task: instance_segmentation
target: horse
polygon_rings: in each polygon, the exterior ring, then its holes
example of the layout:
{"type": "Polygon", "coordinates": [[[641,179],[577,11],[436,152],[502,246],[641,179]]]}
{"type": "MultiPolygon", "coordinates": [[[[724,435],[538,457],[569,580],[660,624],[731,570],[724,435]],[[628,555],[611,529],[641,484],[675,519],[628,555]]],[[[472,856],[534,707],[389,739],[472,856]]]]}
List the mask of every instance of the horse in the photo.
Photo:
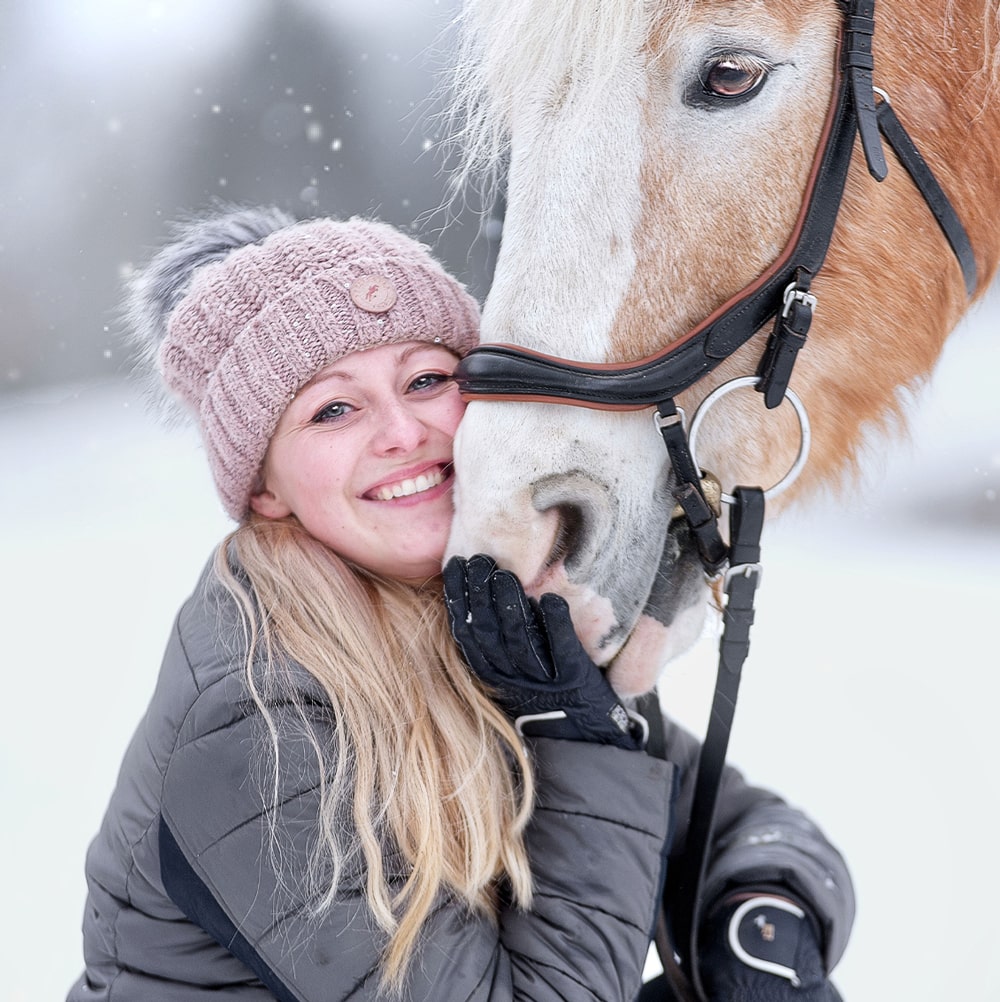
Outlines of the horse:
{"type": "MultiPolygon", "coordinates": [[[[928,378],[951,330],[992,282],[1000,257],[1000,16],[993,0],[880,0],[878,13],[861,19],[838,0],[507,0],[464,0],[454,82],[457,141],[465,152],[459,181],[491,174],[505,178],[503,241],[483,313],[482,342],[511,344],[569,374],[622,372],[636,361],[688,350],[744,294],[766,284],[803,229],[803,205],[815,190],[845,74],[860,65],[863,93],[854,92],[862,141],[848,134],[842,182],[821,267],[792,298],[816,309],[806,343],[766,407],[759,391],[771,331],[763,324],[676,393],[677,412],[689,435],[698,415],[697,473],[729,499],[736,484],[765,485],[769,517],[856,476],[872,434],[894,435],[905,426],[904,399],[928,378]],[[964,258],[893,149],[882,145],[872,122],[892,109],[967,237],[964,258]]],[[[583,644],[623,697],[649,692],[664,666],[701,636],[707,611],[721,603],[718,576],[708,572],[689,521],[673,516],[680,480],[662,442],[664,415],[651,404],[623,406],[527,392],[493,400],[488,386],[471,397],[455,446],[456,512],[449,553],[488,552],[522,579],[530,595],[554,591],[566,597],[583,644]]]]}

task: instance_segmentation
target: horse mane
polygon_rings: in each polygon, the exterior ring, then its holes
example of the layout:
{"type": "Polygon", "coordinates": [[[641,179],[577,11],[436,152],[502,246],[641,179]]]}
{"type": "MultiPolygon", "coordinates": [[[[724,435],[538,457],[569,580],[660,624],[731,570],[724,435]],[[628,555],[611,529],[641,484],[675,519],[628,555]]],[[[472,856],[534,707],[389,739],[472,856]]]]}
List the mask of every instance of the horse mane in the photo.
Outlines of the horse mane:
{"type": "Polygon", "coordinates": [[[680,26],[693,0],[665,0],[655,5],[627,0],[489,0],[465,0],[458,22],[460,34],[451,80],[450,134],[458,153],[458,166],[454,179],[457,187],[474,178],[488,176],[506,159],[513,113],[529,79],[535,91],[547,91],[555,102],[572,87],[574,116],[581,131],[586,131],[590,108],[623,60],[645,43],[654,20],[672,26],[680,26]]]}

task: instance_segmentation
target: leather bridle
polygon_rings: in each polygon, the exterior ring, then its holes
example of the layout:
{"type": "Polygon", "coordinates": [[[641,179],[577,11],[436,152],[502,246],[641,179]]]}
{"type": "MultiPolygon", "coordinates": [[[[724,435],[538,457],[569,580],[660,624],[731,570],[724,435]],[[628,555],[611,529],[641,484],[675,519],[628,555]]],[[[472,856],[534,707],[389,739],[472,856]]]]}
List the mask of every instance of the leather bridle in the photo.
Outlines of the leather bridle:
{"type": "MultiPolygon", "coordinates": [[[[764,273],[681,338],[655,354],[629,363],[583,364],[508,344],[484,344],[473,349],[460,363],[454,375],[464,399],[552,402],[610,410],[656,409],[656,423],[664,439],[675,476],[675,497],[685,516],[707,573],[714,576],[728,564],[719,674],[710,722],[700,757],[690,829],[682,860],[671,867],[664,896],[669,941],[659,951],[680,999],[703,999],[696,950],[701,884],[743,661],[748,651],[753,599],[760,573],[759,538],[764,512],[764,492],[759,488],[735,488],[731,502],[729,547],[722,540],[715,503],[705,492],[705,475],[694,460],[688,429],[673,399],[707,375],[773,320],[773,327],[752,382],[770,409],[784,400],[797,354],[805,344],[816,304],[810,285],[824,263],[836,223],[858,134],[870,174],[879,182],[889,173],[880,138],[884,136],[932,212],[958,261],[969,297],[977,287],[976,263],[970,241],[952,205],[897,116],[887,96],[873,86],[874,0],[837,0],[843,11],[837,90],[826,119],[799,215],[785,250],[764,273]],[[672,960],[673,952],[679,956],[690,985],[685,985],[672,960]]],[[[650,721],[660,718],[653,692],[650,721]]]]}
{"type": "Polygon", "coordinates": [[[856,135],[860,133],[870,173],[879,181],[889,173],[878,135],[884,135],[913,179],[948,240],[961,266],[967,294],[972,295],[977,281],[973,250],[960,220],[886,99],[875,102],[872,50],[874,0],[847,0],[842,41],[840,82],[825,123],[798,219],[785,249],[775,262],[759,277],[685,335],[653,355],[631,362],[586,364],[558,358],[510,344],[483,344],[471,350],[454,374],[464,397],[471,400],[511,400],[555,402],[612,410],[636,410],[658,405],[694,385],[744,344],[772,318],[788,320],[772,335],[758,371],[767,407],[776,407],[784,396],[794,359],[806,336],[797,333],[816,304],[808,289],[826,256],[839,211],[856,135]]]}

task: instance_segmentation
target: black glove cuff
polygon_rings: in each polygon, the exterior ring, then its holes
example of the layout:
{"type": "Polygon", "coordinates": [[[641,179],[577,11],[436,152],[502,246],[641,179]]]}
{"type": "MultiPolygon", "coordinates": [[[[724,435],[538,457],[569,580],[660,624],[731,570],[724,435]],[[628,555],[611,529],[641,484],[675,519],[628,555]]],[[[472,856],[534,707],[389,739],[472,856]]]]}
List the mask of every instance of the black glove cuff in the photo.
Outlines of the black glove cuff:
{"type": "MultiPolygon", "coordinates": [[[[513,720],[517,731],[522,737],[548,737],[575,740],[581,740],[580,730],[563,709],[545,712],[520,715],[513,720]]],[[[621,732],[620,737],[614,740],[609,739],[604,743],[611,743],[638,750],[644,750],[648,741],[650,727],[643,716],[619,704],[615,704],[609,713],[609,718],[621,732]]]]}

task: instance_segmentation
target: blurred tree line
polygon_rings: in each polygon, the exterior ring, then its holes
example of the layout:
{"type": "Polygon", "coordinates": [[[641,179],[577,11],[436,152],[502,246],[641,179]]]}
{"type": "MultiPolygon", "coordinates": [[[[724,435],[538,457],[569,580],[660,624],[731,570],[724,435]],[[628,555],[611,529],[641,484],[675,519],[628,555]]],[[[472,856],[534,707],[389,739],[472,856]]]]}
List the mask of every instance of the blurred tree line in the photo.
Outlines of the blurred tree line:
{"type": "Polygon", "coordinates": [[[127,363],[116,323],[123,278],[167,236],[167,222],[219,199],[242,204],[276,204],[297,216],[370,214],[415,232],[481,300],[486,292],[491,252],[475,202],[451,205],[440,145],[445,136],[440,92],[456,0],[372,0],[362,9],[343,0],[216,0],[200,7],[183,0],[144,5],[120,0],[11,0],[0,7],[0,128],[5,148],[0,167],[0,393],[37,385],[119,375],[127,363]]]}

